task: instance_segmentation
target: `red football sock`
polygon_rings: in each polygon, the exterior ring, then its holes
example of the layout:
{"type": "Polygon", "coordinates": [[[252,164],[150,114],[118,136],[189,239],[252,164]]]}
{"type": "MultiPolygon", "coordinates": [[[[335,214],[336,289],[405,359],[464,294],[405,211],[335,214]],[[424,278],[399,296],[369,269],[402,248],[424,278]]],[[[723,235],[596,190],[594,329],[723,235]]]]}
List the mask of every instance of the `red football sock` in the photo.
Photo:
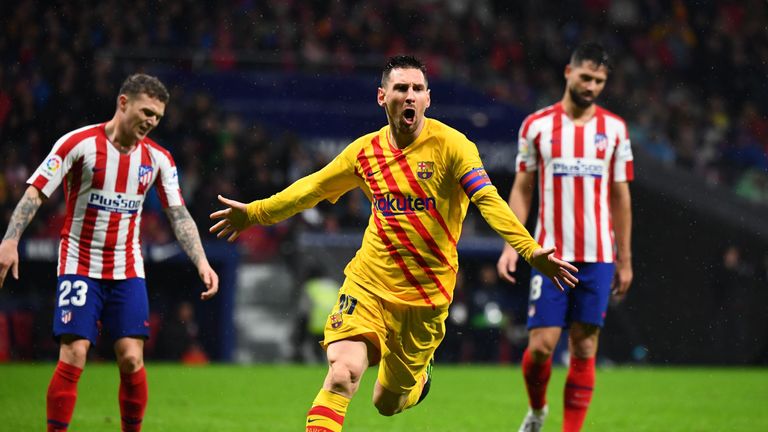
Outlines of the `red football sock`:
{"type": "Polygon", "coordinates": [[[145,410],[148,398],[148,389],[145,369],[143,368],[133,373],[120,373],[121,381],[119,391],[119,401],[121,416],[122,432],[136,432],[140,431],[145,410]]]}
{"type": "Polygon", "coordinates": [[[522,367],[524,377],[529,398],[530,407],[535,410],[541,410],[546,404],[546,390],[551,375],[552,365],[552,359],[551,355],[544,363],[539,364],[534,362],[534,359],[527,348],[523,354],[522,367]]]}
{"type": "Polygon", "coordinates": [[[571,356],[570,361],[570,365],[565,387],[564,398],[564,415],[563,432],[576,432],[580,431],[586,416],[589,405],[592,397],[595,380],[595,358],[582,359],[571,356]]]}
{"type": "Polygon", "coordinates": [[[81,368],[59,361],[53,375],[48,388],[47,397],[47,432],[63,432],[67,430],[72,416],[77,396],[77,384],[82,372],[81,368]]]}

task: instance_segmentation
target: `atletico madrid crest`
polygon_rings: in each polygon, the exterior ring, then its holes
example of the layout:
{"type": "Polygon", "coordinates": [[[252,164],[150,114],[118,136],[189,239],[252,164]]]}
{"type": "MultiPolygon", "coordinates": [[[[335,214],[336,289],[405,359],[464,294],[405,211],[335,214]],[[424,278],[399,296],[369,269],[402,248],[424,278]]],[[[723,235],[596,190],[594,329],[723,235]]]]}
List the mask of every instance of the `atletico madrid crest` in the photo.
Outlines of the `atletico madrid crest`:
{"type": "Polygon", "coordinates": [[[150,165],[140,165],[138,173],[139,183],[143,186],[147,186],[150,182],[152,178],[153,171],[153,167],[150,165]]]}
{"type": "Polygon", "coordinates": [[[61,322],[65,324],[69,323],[70,322],[72,318],[72,314],[71,310],[63,310],[61,313],[61,322]]]}
{"type": "Polygon", "coordinates": [[[417,167],[417,175],[419,179],[424,180],[431,178],[434,172],[434,161],[421,161],[423,162],[418,162],[417,167]]]}
{"type": "Polygon", "coordinates": [[[595,147],[596,147],[598,151],[605,151],[608,145],[608,139],[606,135],[602,133],[599,133],[595,135],[595,147]]]}

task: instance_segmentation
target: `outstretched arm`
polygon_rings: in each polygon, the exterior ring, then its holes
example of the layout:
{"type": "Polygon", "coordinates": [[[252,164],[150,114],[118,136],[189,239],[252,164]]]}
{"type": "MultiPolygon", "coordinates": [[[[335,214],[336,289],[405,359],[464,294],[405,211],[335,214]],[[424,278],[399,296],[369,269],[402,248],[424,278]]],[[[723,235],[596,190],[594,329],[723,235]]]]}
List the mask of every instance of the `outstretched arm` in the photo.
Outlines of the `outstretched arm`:
{"type": "Polygon", "coordinates": [[[218,194],[219,201],[227,207],[209,215],[212,220],[219,220],[214,225],[210,227],[209,232],[216,233],[217,238],[222,238],[227,237],[227,241],[232,242],[236,240],[243,231],[254,224],[248,217],[247,204],[226,198],[218,194]]]}
{"type": "Polygon", "coordinates": [[[176,237],[181,247],[197,268],[199,275],[205,286],[206,290],[201,295],[201,300],[206,300],[211,298],[217,293],[219,280],[217,275],[210,265],[205,255],[197,228],[195,223],[185,206],[173,206],[165,209],[165,212],[170,222],[176,237]]]}
{"type": "Polygon", "coordinates": [[[35,186],[29,186],[20,200],[12,214],[10,222],[2,241],[0,244],[0,289],[2,287],[9,268],[14,278],[18,280],[18,243],[23,232],[29,224],[46,197],[35,186]]]}
{"type": "Polygon", "coordinates": [[[552,280],[559,289],[564,291],[564,284],[572,288],[578,283],[578,279],[572,274],[578,271],[576,267],[554,256],[555,248],[542,249],[531,236],[509,207],[493,188],[481,194],[477,194],[473,197],[473,201],[480,211],[484,218],[494,230],[498,233],[530,264],[552,280]]]}
{"type": "Polygon", "coordinates": [[[219,220],[208,230],[219,238],[226,238],[231,242],[237,239],[243,231],[253,225],[269,225],[277,223],[299,212],[313,207],[323,200],[334,202],[342,195],[358,185],[359,177],[355,176],[354,169],[345,156],[346,150],[320,170],[298,180],[280,192],[266,199],[257,200],[247,204],[226,198],[219,195],[218,200],[227,207],[210,214],[212,220],[219,220]]]}

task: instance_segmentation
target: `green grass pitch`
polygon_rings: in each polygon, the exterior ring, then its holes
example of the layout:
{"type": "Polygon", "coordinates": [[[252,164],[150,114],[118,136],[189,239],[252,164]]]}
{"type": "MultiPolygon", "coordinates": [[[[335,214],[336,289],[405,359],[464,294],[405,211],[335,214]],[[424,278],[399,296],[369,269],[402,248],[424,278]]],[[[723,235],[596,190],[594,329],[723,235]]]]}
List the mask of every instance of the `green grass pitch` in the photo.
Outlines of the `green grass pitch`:
{"type": "MultiPolygon", "coordinates": [[[[642,368],[621,367],[598,369],[596,390],[584,431],[767,431],[768,425],[768,369],[706,368],[642,368]]],[[[193,367],[171,364],[149,364],[150,397],[143,428],[146,432],[165,431],[303,431],[304,416],[324,377],[325,369],[320,366],[254,365],[245,366],[219,365],[193,367]]],[[[345,431],[385,432],[412,431],[500,432],[516,430],[526,410],[527,403],[519,367],[491,366],[452,366],[438,364],[435,368],[432,389],[428,398],[416,408],[392,417],[379,416],[370,401],[376,370],[369,370],[347,413],[345,431]]],[[[15,431],[43,430],[45,422],[45,393],[54,364],[0,364],[0,430],[15,431]]],[[[70,430],[83,432],[119,430],[117,399],[118,375],[114,364],[88,364],[79,385],[79,396],[70,430]]],[[[544,431],[559,431],[561,426],[564,368],[556,368],[549,389],[550,415],[544,431]]]]}

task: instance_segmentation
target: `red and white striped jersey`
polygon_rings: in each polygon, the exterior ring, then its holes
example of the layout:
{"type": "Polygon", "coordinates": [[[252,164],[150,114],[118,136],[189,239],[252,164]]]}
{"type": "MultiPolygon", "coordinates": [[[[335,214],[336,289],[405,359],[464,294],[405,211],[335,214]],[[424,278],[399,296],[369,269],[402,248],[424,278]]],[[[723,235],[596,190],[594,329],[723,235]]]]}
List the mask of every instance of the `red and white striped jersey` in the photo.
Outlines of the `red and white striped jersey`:
{"type": "Polygon", "coordinates": [[[59,139],[46,159],[27,182],[49,197],[63,181],[66,204],[66,218],[62,228],[59,249],[58,275],[76,274],[98,279],[113,280],[144,276],[143,260],[139,232],[143,203],[147,192],[156,179],[160,179],[158,193],[163,207],[184,205],[179,185],[176,166],[169,152],[147,137],[129,154],[120,153],[107,138],[103,123],[84,127],[71,132],[59,139]]]}
{"type": "Polygon", "coordinates": [[[583,125],[576,125],[564,111],[560,102],[526,117],[519,134],[516,168],[518,172],[538,171],[539,208],[535,239],[544,247],[556,246],[556,254],[563,260],[577,262],[613,262],[615,254],[610,205],[610,182],[627,182],[633,180],[633,157],[626,123],[618,116],[598,106],[593,118],[583,125]]]}

